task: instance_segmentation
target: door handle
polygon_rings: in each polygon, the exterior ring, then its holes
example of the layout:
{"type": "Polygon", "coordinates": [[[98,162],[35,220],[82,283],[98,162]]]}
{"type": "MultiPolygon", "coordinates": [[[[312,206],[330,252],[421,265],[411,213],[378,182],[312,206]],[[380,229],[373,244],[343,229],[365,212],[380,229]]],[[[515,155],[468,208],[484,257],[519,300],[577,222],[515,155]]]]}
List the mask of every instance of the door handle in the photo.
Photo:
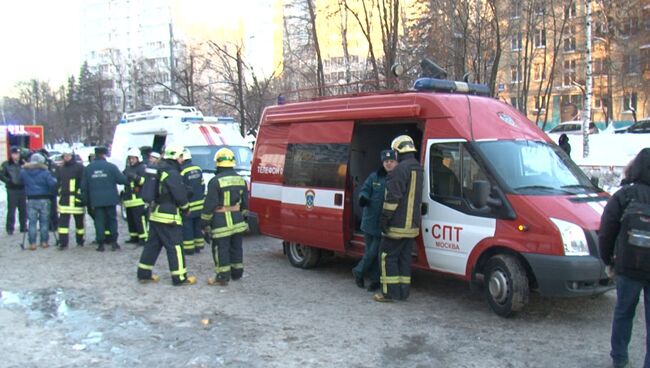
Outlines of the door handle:
{"type": "Polygon", "coordinates": [[[337,206],[342,206],[343,202],[343,194],[339,193],[336,193],[334,196],[334,204],[337,206]]]}

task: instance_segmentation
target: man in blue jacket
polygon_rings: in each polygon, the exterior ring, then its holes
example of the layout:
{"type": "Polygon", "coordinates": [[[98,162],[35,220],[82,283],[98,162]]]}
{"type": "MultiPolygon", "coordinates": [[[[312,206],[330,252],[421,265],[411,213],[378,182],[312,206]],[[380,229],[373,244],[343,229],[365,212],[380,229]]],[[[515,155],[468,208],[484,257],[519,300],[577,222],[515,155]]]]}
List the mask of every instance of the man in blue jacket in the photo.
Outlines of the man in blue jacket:
{"type": "Polygon", "coordinates": [[[25,193],[27,198],[28,226],[28,232],[30,245],[29,250],[37,250],[37,224],[39,222],[41,247],[48,248],[49,232],[48,234],[51,205],[51,193],[56,186],[56,182],[47,167],[45,158],[40,153],[34,153],[31,157],[30,162],[25,164],[20,173],[21,179],[25,186],[25,193]]]}
{"type": "Polygon", "coordinates": [[[368,276],[370,281],[367,291],[377,291],[380,286],[379,279],[380,275],[379,268],[378,250],[381,239],[381,231],[379,222],[384,200],[386,179],[388,172],[392,171],[397,165],[397,160],[396,153],[391,150],[383,150],[380,155],[382,166],[377,170],[369,175],[365,181],[359,195],[359,205],[364,208],[362,218],[361,229],[364,233],[365,243],[365,251],[363,257],[352,271],[356,283],[360,288],[364,288],[364,276],[368,276]]]}
{"type": "Polygon", "coordinates": [[[94,213],[94,222],[96,233],[97,251],[104,251],[104,244],[111,244],[112,250],[114,251],[120,248],[117,242],[118,233],[117,230],[117,224],[116,205],[120,202],[117,188],[117,184],[128,185],[128,180],[115,165],[106,161],[108,150],[106,147],[95,147],[95,158],[84,170],[82,181],[82,189],[83,197],[88,206],[92,208],[94,213]]]}

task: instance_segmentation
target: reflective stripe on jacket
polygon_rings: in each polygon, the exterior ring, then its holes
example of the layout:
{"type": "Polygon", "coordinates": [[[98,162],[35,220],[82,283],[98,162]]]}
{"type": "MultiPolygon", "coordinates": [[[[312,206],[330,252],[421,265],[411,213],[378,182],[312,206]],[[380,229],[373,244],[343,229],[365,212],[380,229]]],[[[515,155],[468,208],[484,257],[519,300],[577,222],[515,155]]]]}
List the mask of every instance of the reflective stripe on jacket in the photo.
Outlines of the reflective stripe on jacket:
{"type": "Polygon", "coordinates": [[[384,235],[393,239],[410,238],[414,238],[418,236],[420,230],[423,177],[423,168],[415,158],[413,154],[407,154],[400,156],[400,161],[397,167],[389,173],[386,184],[386,193],[383,207],[382,216],[388,217],[388,228],[384,235]]]}
{"type": "Polygon", "coordinates": [[[153,208],[149,220],[153,222],[181,225],[182,221],[180,211],[184,211],[188,209],[189,205],[187,197],[187,191],[178,170],[178,165],[172,160],[164,160],[159,169],[161,172],[158,190],[159,192],[158,197],[154,203],[153,208]]]}
{"type": "Polygon", "coordinates": [[[209,225],[212,229],[211,234],[212,238],[221,238],[244,232],[248,230],[248,225],[243,217],[247,214],[248,202],[248,195],[246,183],[243,178],[236,173],[233,169],[223,169],[223,171],[218,172],[216,176],[212,178],[208,184],[208,191],[201,217],[203,225],[209,225]]]}

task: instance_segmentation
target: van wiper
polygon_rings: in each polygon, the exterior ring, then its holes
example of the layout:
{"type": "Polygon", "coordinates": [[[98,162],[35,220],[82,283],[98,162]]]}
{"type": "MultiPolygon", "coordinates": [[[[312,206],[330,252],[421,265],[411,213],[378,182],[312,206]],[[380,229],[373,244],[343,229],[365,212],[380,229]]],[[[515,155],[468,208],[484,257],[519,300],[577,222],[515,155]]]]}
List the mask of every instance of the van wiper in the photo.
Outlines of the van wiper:
{"type": "Polygon", "coordinates": [[[555,191],[553,192],[558,191],[566,193],[571,194],[571,193],[565,190],[563,190],[559,188],[541,185],[529,185],[527,186],[522,186],[514,188],[515,191],[528,190],[538,190],[555,191]]]}
{"type": "Polygon", "coordinates": [[[564,185],[560,187],[563,188],[573,188],[584,189],[588,191],[596,192],[594,189],[594,187],[590,185],[576,184],[572,184],[574,185],[564,185]]]}

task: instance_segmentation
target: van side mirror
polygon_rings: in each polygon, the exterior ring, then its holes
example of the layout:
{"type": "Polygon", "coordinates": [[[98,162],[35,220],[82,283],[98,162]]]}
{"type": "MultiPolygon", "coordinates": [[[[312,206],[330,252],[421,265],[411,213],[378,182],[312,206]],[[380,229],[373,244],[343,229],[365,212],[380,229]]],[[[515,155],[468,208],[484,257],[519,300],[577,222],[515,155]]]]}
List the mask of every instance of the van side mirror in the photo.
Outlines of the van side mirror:
{"type": "Polygon", "coordinates": [[[487,206],[490,192],[490,185],[488,181],[482,180],[478,180],[473,182],[472,190],[472,194],[471,201],[473,206],[477,208],[483,208],[487,206]]]}
{"type": "Polygon", "coordinates": [[[599,178],[594,176],[593,175],[590,179],[591,184],[597,188],[599,188],[599,178]]]}

